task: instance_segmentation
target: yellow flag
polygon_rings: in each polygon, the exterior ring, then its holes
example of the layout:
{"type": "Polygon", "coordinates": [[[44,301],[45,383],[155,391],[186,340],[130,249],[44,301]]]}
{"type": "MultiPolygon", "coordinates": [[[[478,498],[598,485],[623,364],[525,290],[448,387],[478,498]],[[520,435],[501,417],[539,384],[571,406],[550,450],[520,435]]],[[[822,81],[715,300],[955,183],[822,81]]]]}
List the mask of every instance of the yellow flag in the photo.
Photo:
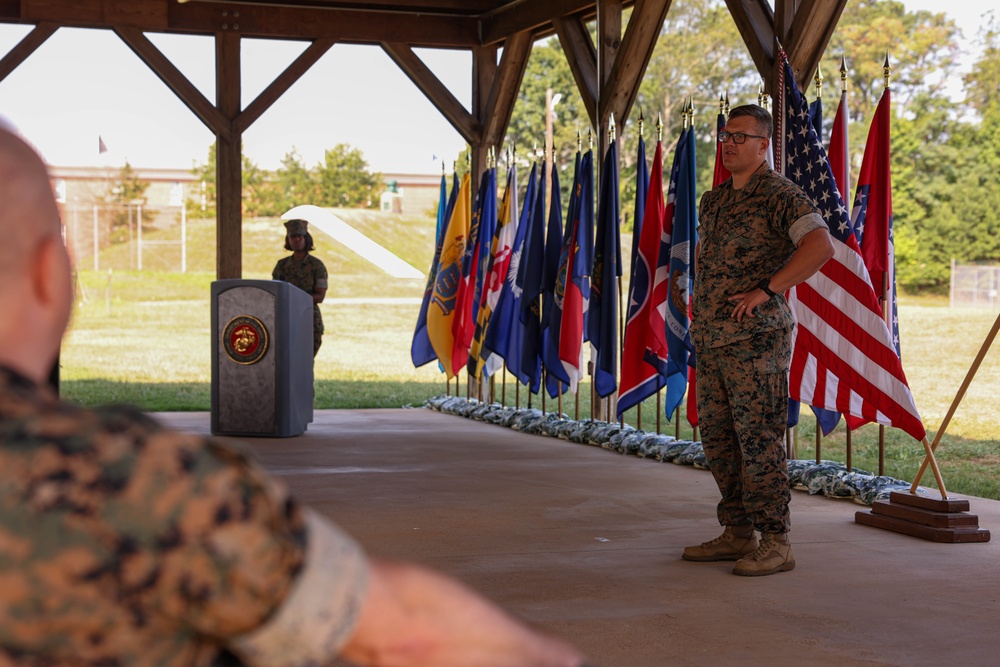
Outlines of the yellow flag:
{"type": "Polygon", "coordinates": [[[456,365],[453,358],[454,336],[452,329],[458,287],[461,280],[462,270],[462,261],[468,236],[471,217],[471,180],[468,172],[462,178],[454,210],[447,224],[436,274],[431,300],[427,313],[427,326],[428,336],[436,355],[444,368],[449,380],[457,374],[463,363],[456,365]]]}

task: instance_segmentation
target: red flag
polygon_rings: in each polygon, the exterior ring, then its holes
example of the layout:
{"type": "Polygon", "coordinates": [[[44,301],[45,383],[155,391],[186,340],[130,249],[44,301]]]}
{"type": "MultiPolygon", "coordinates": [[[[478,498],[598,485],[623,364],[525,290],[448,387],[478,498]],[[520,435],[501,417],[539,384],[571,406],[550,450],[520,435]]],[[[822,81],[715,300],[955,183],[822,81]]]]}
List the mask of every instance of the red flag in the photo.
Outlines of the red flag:
{"type": "Polygon", "coordinates": [[[829,143],[828,158],[838,188],[845,206],[850,195],[850,169],[848,131],[848,113],[846,91],[842,91],[841,98],[834,121],[829,143]]]}
{"type": "Polygon", "coordinates": [[[593,180],[593,151],[589,150],[583,157],[576,194],[576,206],[570,208],[574,211],[573,235],[568,241],[565,284],[560,332],[559,356],[570,379],[570,388],[575,394],[579,382],[583,375],[583,343],[586,334],[590,295],[590,273],[593,249],[594,209],[593,180]]]}
{"type": "Polygon", "coordinates": [[[628,311],[622,356],[620,389],[617,411],[619,416],[653,394],[665,385],[665,379],[656,368],[645,360],[647,342],[653,335],[650,324],[650,312],[652,308],[652,289],[653,273],[656,268],[664,219],[664,203],[662,177],[662,143],[657,142],[647,195],[630,289],[628,311]]]}

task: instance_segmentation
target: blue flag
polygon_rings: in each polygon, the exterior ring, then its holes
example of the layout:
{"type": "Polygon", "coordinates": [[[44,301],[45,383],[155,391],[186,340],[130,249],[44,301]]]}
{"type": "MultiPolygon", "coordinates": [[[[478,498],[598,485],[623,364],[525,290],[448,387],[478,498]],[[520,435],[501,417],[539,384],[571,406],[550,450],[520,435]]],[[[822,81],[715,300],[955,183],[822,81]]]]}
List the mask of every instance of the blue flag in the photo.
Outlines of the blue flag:
{"type": "Polygon", "coordinates": [[[520,365],[521,372],[526,378],[531,393],[537,393],[540,389],[542,341],[541,314],[545,252],[545,214],[546,182],[545,163],[542,162],[534,209],[528,220],[529,227],[526,232],[524,246],[521,254],[517,281],[522,290],[519,319],[524,329],[520,365]]]}
{"type": "MultiPolygon", "coordinates": [[[[575,393],[583,374],[582,343],[587,340],[587,326],[591,286],[590,275],[593,251],[594,208],[593,171],[593,150],[588,150],[581,160],[580,173],[571,209],[572,215],[568,222],[572,227],[565,253],[565,263],[560,259],[560,285],[565,286],[562,295],[562,311],[559,347],[559,357],[570,380],[570,389],[575,393]]],[[[560,295],[557,285],[557,300],[560,295]]]]}
{"type": "Polygon", "coordinates": [[[568,259],[568,250],[574,215],[575,199],[580,171],[581,157],[579,151],[576,155],[566,226],[563,230],[558,169],[552,169],[552,196],[548,222],[543,280],[545,292],[543,315],[544,321],[544,335],[543,364],[546,370],[546,387],[552,399],[561,394],[570,383],[570,379],[559,356],[560,335],[566,275],[564,264],[568,259]]]}
{"type": "Polygon", "coordinates": [[[436,271],[440,258],[446,222],[450,219],[458,189],[457,174],[453,174],[453,185],[450,199],[447,195],[446,177],[442,174],[440,188],[436,227],[435,250],[418,316],[414,334],[411,345],[411,358],[415,367],[423,366],[437,358],[427,332],[427,311],[433,291],[436,275],[436,271]]]}
{"type": "Polygon", "coordinates": [[[513,244],[510,265],[507,272],[506,280],[500,295],[499,300],[486,332],[484,346],[493,353],[498,354],[506,361],[508,370],[515,374],[519,382],[526,384],[528,379],[521,370],[520,360],[524,334],[524,328],[520,321],[521,298],[522,292],[517,280],[529,220],[534,208],[534,201],[537,179],[537,166],[533,165],[530,173],[525,199],[513,244]]]}
{"type": "Polygon", "coordinates": [[[641,229],[644,219],[646,202],[650,179],[649,169],[647,165],[644,138],[640,135],[638,142],[635,184],[636,190],[634,212],[632,244],[630,262],[630,277],[634,275],[639,249],[639,241],[641,234],[641,229]]]}
{"type": "Polygon", "coordinates": [[[680,158],[674,206],[674,215],[670,241],[668,294],[665,316],[666,339],[670,368],[665,399],[665,412],[668,420],[682,401],[687,387],[687,367],[694,364],[694,352],[689,333],[689,309],[694,279],[694,251],[697,240],[696,148],[693,128],[688,128],[682,135],[678,148],[680,158]]]}
{"type": "Polygon", "coordinates": [[[590,314],[588,329],[591,344],[596,351],[596,358],[593,374],[594,387],[598,396],[605,397],[617,390],[616,374],[618,369],[619,325],[618,279],[621,275],[619,184],[616,141],[612,140],[606,153],[602,171],[592,276],[590,314]]]}

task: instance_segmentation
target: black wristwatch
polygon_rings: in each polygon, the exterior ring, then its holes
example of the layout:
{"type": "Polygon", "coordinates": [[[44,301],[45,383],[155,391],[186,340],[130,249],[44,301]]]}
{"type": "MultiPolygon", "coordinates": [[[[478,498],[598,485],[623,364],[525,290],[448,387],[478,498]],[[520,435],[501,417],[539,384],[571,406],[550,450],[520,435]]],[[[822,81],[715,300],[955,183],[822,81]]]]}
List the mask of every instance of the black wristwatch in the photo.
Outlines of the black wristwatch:
{"type": "Polygon", "coordinates": [[[763,291],[770,299],[776,296],[776,293],[772,291],[769,287],[770,278],[764,278],[758,283],[757,287],[763,291]]]}

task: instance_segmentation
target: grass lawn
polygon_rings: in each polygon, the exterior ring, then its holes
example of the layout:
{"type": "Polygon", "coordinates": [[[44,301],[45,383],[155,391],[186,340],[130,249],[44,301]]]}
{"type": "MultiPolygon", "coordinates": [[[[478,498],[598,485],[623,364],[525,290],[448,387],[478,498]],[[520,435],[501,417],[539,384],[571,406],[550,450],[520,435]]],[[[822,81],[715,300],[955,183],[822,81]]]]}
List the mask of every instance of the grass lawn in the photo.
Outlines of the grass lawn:
{"type": "MultiPolygon", "coordinates": [[[[214,221],[191,221],[188,230],[188,274],[177,273],[175,249],[144,254],[144,268],[161,264],[160,270],[130,271],[127,244],[101,253],[101,271],[78,272],[78,303],[61,358],[64,397],[85,405],[125,401],[153,411],[209,410],[210,404],[210,285],[214,277],[214,221]]],[[[444,377],[433,363],[415,370],[408,354],[424,281],[392,279],[354,254],[317,238],[317,255],[329,266],[332,280],[327,301],[321,306],[327,331],[315,365],[317,409],[395,407],[422,404],[425,399],[445,392],[444,377]]],[[[904,368],[931,441],[997,315],[987,310],[949,309],[945,298],[901,298],[900,319],[904,368]]],[[[988,354],[950,425],[937,454],[948,491],[1000,499],[1000,344],[988,354]]],[[[434,220],[421,217],[404,218],[376,212],[341,211],[345,219],[424,272],[430,261],[434,220]]],[[[269,279],[274,262],[282,255],[283,228],[278,220],[252,220],[244,225],[244,277],[269,279]]],[[[888,429],[885,438],[885,474],[912,481],[923,458],[922,446],[900,431],[888,429]]],[[[855,467],[878,473],[878,427],[868,424],[852,434],[851,459],[855,467]]],[[[815,419],[805,408],[797,432],[798,458],[815,458],[815,419]]],[[[846,461],[846,435],[843,424],[821,443],[821,458],[846,461]]],[[[572,395],[563,398],[563,413],[588,419],[590,387],[582,385],[579,413],[572,395]]],[[[526,390],[507,378],[505,404],[527,405],[526,390]]],[[[642,428],[653,431],[657,417],[655,398],[642,406],[642,428]]],[[[661,418],[661,430],[674,435],[676,426],[661,418]]],[[[176,229],[148,234],[153,239],[167,239],[176,229]]],[[[930,470],[922,478],[923,486],[935,486],[930,470]]],[[[691,430],[683,420],[679,435],[691,438],[691,430]]],[[[626,414],[626,421],[637,426],[635,409],[626,414]]],[[[548,400],[545,409],[556,410],[556,401],[548,400]]],[[[497,379],[497,397],[504,384],[497,379]]],[[[532,406],[542,407],[536,395],[532,406]]]]}

